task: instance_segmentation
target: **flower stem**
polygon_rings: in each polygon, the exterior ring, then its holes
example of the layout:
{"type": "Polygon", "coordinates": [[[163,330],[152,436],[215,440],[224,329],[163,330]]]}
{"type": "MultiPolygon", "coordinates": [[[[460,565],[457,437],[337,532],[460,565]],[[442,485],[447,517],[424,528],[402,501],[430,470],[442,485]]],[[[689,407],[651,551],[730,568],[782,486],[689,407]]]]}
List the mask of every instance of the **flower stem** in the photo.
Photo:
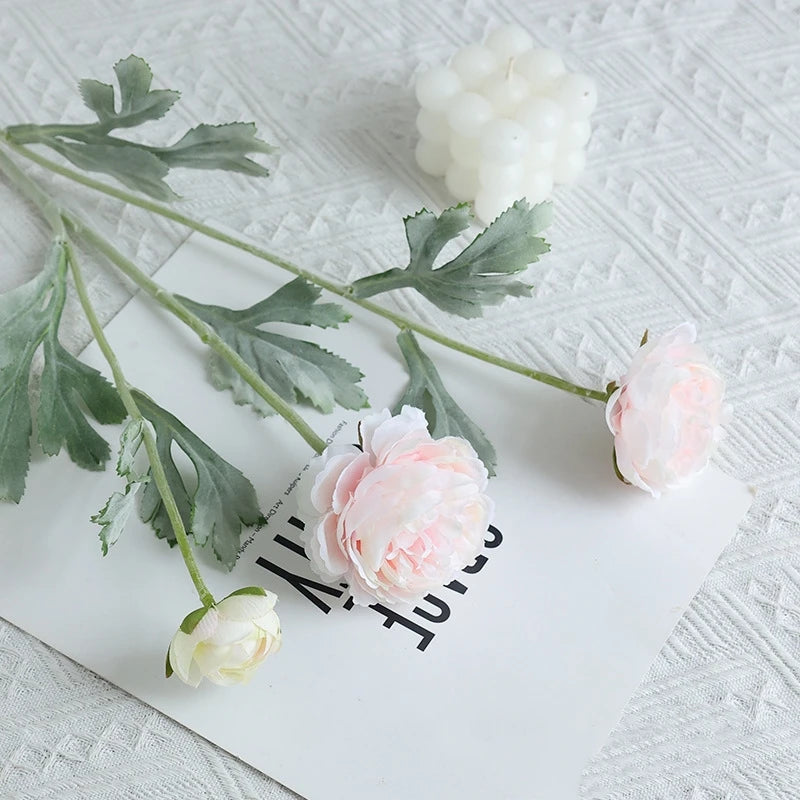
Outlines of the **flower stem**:
{"type": "Polygon", "coordinates": [[[61,211],[57,203],[50,197],[11,160],[6,153],[0,150],[0,171],[4,172],[25,196],[37,206],[59,240],[63,240],[66,234],[63,222],[61,218],[61,211]]]}
{"type": "MultiPolygon", "coordinates": [[[[0,167],[41,209],[63,234],[65,223],[76,233],[95,246],[121,271],[197,334],[200,339],[223,358],[272,408],[289,422],[308,444],[319,454],[325,449],[326,444],[291,406],[263,381],[259,375],[202,320],[194,314],[175,297],[154,281],[114,247],[102,236],[71,213],[53,203],[32,180],[25,175],[4,152],[0,149],[0,167]]],[[[131,200],[138,199],[131,195],[131,200]]]]}
{"type": "Polygon", "coordinates": [[[9,126],[5,131],[5,135],[8,141],[17,144],[44,143],[56,136],[63,136],[82,141],[90,141],[103,133],[105,128],[98,123],[92,124],[50,124],[46,125],[24,124],[9,126]]]}
{"type": "Polygon", "coordinates": [[[81,305],[98,344],[111,370],[113,378],[123,404],[131,419],[143,423],[143,438],[154,481],[159,491],[172,526],[185,564],[203,605],[208,607],[214,604],[214,597],[203,580],[198,566],[192,553],[187,534],[174,497],[169,485],[152,433],[134,399],[119,362],[105,335],[89,298],[82,272],[71,243],[67,237],[61,210],[57,204],[42,191],[40,187],[23,172],[0,149],[0,171],[4,172],[28,198],[34,202],[51,225],[54,233],[66,256],[81,305]]]}
{"type": "Polygon", "coordinates": [[[95,190],[176,222],[211,238],[241,250],[281,268],[390,321],[402,330],[409,329],[444,346],[493,365],[584,398],[604,402],[608,399],[605,391],[583,387],[566,380],[470,346],[406,317],[388,310],[368,300],[355,297],[352,288],[324,278],[304,269],[266,250],[185,215],[167,206],[96,180],[51,160],[30,149],[11,142],[5,135],[6,144],[22,156],[55,173],[95,190]]]}
{"type": "Polygon", "coordinates": [[[410,285],[408,271],[396,268],[392,268],[384,272],[366,276],[355,281],[349,287],[352,292],[351,300],[361,300],[374,295],[400,288],[404,288],[410,285]]]}
{"type": "Polygon", "coordinates": [[[102,236],[72,215],[62,211],[62,218],[69,228],[105,255],[117,268],[193,331],[203,343],[207,345],[230,365],[251,388],[286,420],[317,453],[321,453],[327,445],[294,409],[285,401],[208,325],[191,311],[173,295],[149,277],[102,236]]]}
{"type": "Polygon", "coordinates": [[[154,481],[164,504],[165,510],[175,533],[178,546],[189,574],[193,582],[203,606],[208,607],[214,605],[214,597],[204,582],[198,565],[193,555],[185,527],[167,478],[163,464],[158,453],[155,439],[133,396],[116,355],[107,339],[88,296],[82,272],[71,243],[68,239],[65,244],[66,253],[73,279],[82,308],[100,348],[111,370],[116,388],[127,411],[132,420],[142,423],[143,439],[154,481]]]}

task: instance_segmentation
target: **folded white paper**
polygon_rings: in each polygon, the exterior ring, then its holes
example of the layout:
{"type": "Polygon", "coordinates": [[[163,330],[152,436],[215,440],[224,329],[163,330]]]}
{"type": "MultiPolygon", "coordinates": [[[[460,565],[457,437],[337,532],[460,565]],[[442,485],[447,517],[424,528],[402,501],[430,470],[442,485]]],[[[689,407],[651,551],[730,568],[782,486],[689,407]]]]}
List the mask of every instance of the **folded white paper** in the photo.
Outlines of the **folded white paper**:
{"type": "MultiPolygon", "coordinates": [[[[497,446],[500,473],[489,485],[498,510],[482,556],[456,581],[413,609],[352,608],[344,588],[320,586],[300,551],[296,501],[311,450],[281,418],[262,419],[209,386],[202,344],[147,298],[137,295],[106,329],[131,381],[179,417],[254,481],[268,523],[261,530],[245,532],[240,560],[231,575],[218,569],[209,553],[200,556],[216,596],[255,583],[277,591],[285,644],[246,688],[190,687],[164,677],[164,655],[175,628],[198,603],[180,558],[136,519],[105,559],[91,517],[123,482],[112,473],[82,472],[65,458],[35,457],[22,505],[0,507],[0,612],[4,617],[311,800],[573,800],[582,767],[612,729],[626,702],[744,514],[752,497],[745,486],[711,468],[690,488],[655,500],[616,481],[611,465],[611,442],[601,408],[421,340],[454,396],[497,446]]],[[[217,243],[193,235],[156,275],[161,284],[204,302],[242,308],[264,297],[292,276],[217,243]]],[[[393,405],[407,380],[390,325],[355,309],[355,318],[340,331],[292,330],[317,341],[361,367],[373,408],[393,405]]],[[[339,411],[329,417],[310,411],[305,416],[321,435],[354,442],[358,413],[339,411]]],[[[82,358],[107,372],[95,345],[82,358]]],[[[106,427],[103,432],[115,442],[119,429],[106,427]]]]}

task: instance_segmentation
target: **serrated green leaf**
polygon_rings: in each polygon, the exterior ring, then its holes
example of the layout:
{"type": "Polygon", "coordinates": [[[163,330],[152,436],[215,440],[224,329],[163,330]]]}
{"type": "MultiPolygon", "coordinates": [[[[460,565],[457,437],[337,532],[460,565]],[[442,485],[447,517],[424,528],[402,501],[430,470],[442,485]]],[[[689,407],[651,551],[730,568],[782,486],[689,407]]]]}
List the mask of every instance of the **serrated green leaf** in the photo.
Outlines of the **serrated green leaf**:
{"type": "Polygon", "coordinates": [[[107,555],[111,546],[119,539],[131,516],[139,489],[150,481],[149,466],[141,469],[136,466],[137,455],[143,441],[144,423],[140,420],[130,420],[121,432],[119,454],[116,468],[117,474],[126,479],[124,492],[114,492],[100,512],[92,517],[92,521],[100,525],[101,529],[98,535],[101,541],[103,556],[107,555]]]}
{"type": "Polygon", "coordinates": [[[409,246],[410,256],[408,268],[410,272],[423,274],[432,269],[434,262],[445,245],[469,227],[471,220],[470,206],[463,204],[446,209],[439,217],[424,209],[415,215],[404,219],[406,238],[409,246]]]}
{"type": "Polygon", "coordinates": [[[66,277],[67,263],[64,257],[59,262],[52,285],[51,312],[44,340],[44,361],[37,418],[39,443],[47,455],[56,456],[64,445],[73,462],[86,470],[102,470],[110,456],[110,446],[87,421],[83,406],[101,424],[120,423],[128,414],[115,388],[96,370],[80,361],[63,348],[57,338],[66,296],[66,277]]]}
{"type": "Polygon", "coordinates": [[[186,132],[178,141],[167,147],[154,146],[111,135],[115,129],[128,128],[162,117],[181,95],[174,90],[151,90],[152,73],[146,61],[132,54],[114,66],[119,86],[119,100],[113,85],[92,79],[82,79],[78,86],[86,106],[96,114],[98,121],[86,124],[56,125],[12,125],[5,129],[5,138],[16,144],[41,144],[51,148],[83,170],[99,172],[112,176],[128,187],[163,201],[171,201],[178,198],[163,180],[171,167],[226,170],[261,177],[269,175],[268,170],[248,156],[252,154],[273,152],[274,148],[258,137],[255,123],[236,122],[218,125],[200,124],[186,132]]]}
{"type": "Polygon", "coordinates": [[[46,333],[57,302],[53,294],[53,285],[59,273],[67,265],[63,246],[55,243],[49,251],[42,271],[30,281],[0,296],[0,499],[19,502],[24,493],[26,477],[30,460],[30,439],[32,431],[32,419],[28,389],[29,376],[33,357],[46,333]]]}
{"type": "MultiPolygon", "coordinates": [[[[344,408],[355,409],[368,407],[366,395],[357,384],[363,377],[362,373],[348,362],[313,343],[263,331],[248,332],[222,325],[218,333],[260,376],[278,395],[288,402],[295,403],[305,399],[324,413],[331,413],[337,403],[344,408]]],[[[230,389],[238,405],[246,404],[265,417],[275,412],[241,377],[229,364],[213,352],[209,356],[209,372],[212,384],[219,390],[230,389]]]]}
{"type": "Polygon", "coordinates": [[[351,317],[340,304],[334,303],[318,303],[322,289],[299,277],[279,288],[271,295],[247,309],[234,312],[238,321],[255,326],[273,322],[283,322],[324,328],[331,327],[338,328],[339,324],[346,323],[351,317]]]}
{"type": "Polygon", "coordinates": [[[32,358],[32,354],[21,354],[19,368],[0,371],[0,414],[2,418],[0,425],[0,500],[19,502],[24,494],[26,477],[30,460],[30,438],[32,430],[32,423],[28,392],[28,378],[31,362],[24,363],[25,359],[32,358]]]}
{"type": "Polygon", "coordinates": [[[115,94],[113,86],[93,79],[84,79],[79,82],[79,90],[86,106],[91,110],[95,112],[102,123],[116,116],[115,105],[115,94]]]}
{"type": "Polygon", "coordinates": [[[148,472],[148,467],[138,468],[136,464],[137,457],[143,442],[144,424],[141,420],[130,420],[124,428],[120,437],[120,446],[116,469],[117,474],[132,481],[141,481],[148,472]]]}
{"type": "Polygon", "coordinates": [[[274,151],[273,147],[256,137],[256,127],[254,123],[235,122],[221,125],[201,124],[190,130],[178,141],[169,147],[153,150],[162,161],[172,167],[186,167],[198,169],[219,169],[237,172],[259,177],[267,176],[270,171],[246,156],[250,153],[270,153],[274,151]]]}
{"type": "Polygon", "coordinates": [[[82,96],[86,105],[97,114],[99,120],[107,130],[125,127],[133,127],[163,117],[180,96],[179,92],[171,90],[151,90],[152,72],[145,60],[133,55],[116,63],[114,67],[120,90],[120,109],[116,112],[114,87],[92,79],[83,79],[79,85],[82,96]]]}
{"type": "Polygon", "coordinates": [[[45,365],[42,377],[38,421],[38,437],[44,453],[56,456],[64,445],[72,461],[84,469],[102,470],[110,456],[110,446],[86,420],[81,401],[96,420],[103,424],[119,423],[128,415],[114,387],[96,370],[74,357],[61,346],[53,330],[44,340],[45,365]]]}
{"type": "Polygon", "coordinates": [[[135,508],[137,492],[146,481],[135,481],[126,484],[124,493],[114,492],[99,513],[91,517],[91,521],[102,527],[98,535],[101,541],[103,556],[107,555],[111,546],[118,540],[125,528],[135,508]]]}
{"type": "MultiPolygon", "coordinates": [[[[301,277],[278,290],[268,298],[246,309],[236,310],[197,303],[187,298],[180,298],[182,302],[214,329],[219,336],[244,359],[277,394],[289,403],[306,399],[323,412],[330,413],[337,404],[350,410],[367,407],[367,397],[357,384],[363,376],[361,372],[342,358],[310,342],[263,330],[258,326],[272,322],[289,322],[302,325],[335,326],[348,319],[342,308],[335,304],[316,304],[320,291],[309,286],[301,277]]],[[[224,360],[212,353],[208,362],[212,383],[219,389],[231,389],[237,403],[250,405],[264,416],[274,412],[224,360]]]]}
{"type": "Polygon", "coordinates": [[[135,191],[139,191],[161,201],[172,201],[178,197],[163,179],[169,173],[169,167],[155,155],[144,148],[131,144],[118,144],[123,140],[114,140],[117,144],[86,142],[70,142],[54,138],[47,141],[51,147],[81,169],[92,172],[100,172],[111,176],[135,191]]]}
{"type": "Polygon", "coordinates": [[[142,122],[162,118],[180,96],[180,92],[172,90],[151,90],[152,72],[145,60],[135,55],[130,55],[113,66],[120,88],[120,112],[116,121],[118,126],[130,127],[141,124],[142,122]]]}
{"type": "Polygon", "coordinates": [[[481,233],[457,256],[438,268],[434,268],[434,262],[446,244],[467,228],[470,222],[470,211],[464,204],[446,210],[438,217],[425,209],[404,221],[411,259],[406,269],[394,269],[355,281],[352,286],[355,297],[363,298],[396,288],[412,287],[444,311],[468,318],[480,317],[484,306],[501,303],[507,296],[528,296],[532,288],[513,277],[549,250],[549,245],[537,234],[551,221],[551,203],[542,203],[532,207],[524,199],[517,201],[481,233]]]}
{"type": "Polygon", "coordinates": [[[397,337],[398,344],[407,364],[409,373],[409,384],[392,413],[398,413],[403,405],[410,405],[421,409],[425,414],[431,435],[437,439],[446,436],[458,436],[468,440],[486,467],[490,476],[494,476],[497,463],[496,451],[482,430],[474,423],[446,390],[439,374],[430,358],[423,352],[412,332],[405,329],[397,337]]]}
{"type": "MultiPolygon", "coordinates": [[[[170,486],[187,529],[197,544],[202,546],[209,542],[217,558],[229,569],[233,568],[237,558],[242,527],[255,525],[263,519],[253,485],[245,476],[217,453],[175,417],[140,392],[134,391],[135,402],[154,428],[157,448],[170,486]],[[196,474],[196,487],[190,492],[184,479],[177,468],[171,453],[173,444],[180,448],[191,460],[196,474]]],[[[175,543],[174,534],[155,483],[151,482],[145,487],[139,511],[142,520],[151,524],[159,537],[175,543]]]]}
{"type": "Polygon", "coordinates": [[[87,421],[85,409],[100,423],[116,423],[125,418],[126,412],[114,388],[95,370],[79,361],[61,346],[57,337],[66,295],[67,256],[63,243],[57,242],[51,247],[43,271],[30,282],[0,297],[0,499],[20,500],[24,492],[25,480],[30,459],[30,440],[32,425],[28,383],[32,359],[40,344],[44,341],[44,368],[41,381],[38,415],[39,440],[46,455],[55,455],[65,446],[72,460],[81,467],[94,470],[102,469],[110,454],[109,446],[87,421]]]}

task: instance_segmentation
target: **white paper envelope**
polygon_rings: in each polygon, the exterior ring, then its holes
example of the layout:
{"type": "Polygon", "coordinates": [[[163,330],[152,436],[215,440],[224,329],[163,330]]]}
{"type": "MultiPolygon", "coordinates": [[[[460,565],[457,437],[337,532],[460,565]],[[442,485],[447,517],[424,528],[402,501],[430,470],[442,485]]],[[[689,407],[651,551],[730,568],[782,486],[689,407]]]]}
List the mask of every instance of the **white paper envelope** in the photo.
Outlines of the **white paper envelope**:
{"type": "MultiPolygon", "coordinates": [[[[206,379],[203,345],[145,296],[137,296],[106,329],[130,380],[181,419],[253,480],[269,524],[244,534],[242,556],[231,575],[218,569],[209,553],[200,556],[215,596],[255,583],[277,591],[285,644],[246,687],[222,688],[206,684],[195,691],[164,675],[164,653],[179,622],[198,602],[177,550],[171,550],[136,519],[105,559],[91,517],[123,483],[116,475],[82,472],[65,457],[35,457],[23,503],[0,506],[0,612],[4,617],[311,800],[573,800],[582,768],[613,727],[628,699],[747,509],[752,496],[745,486],[711,468],[693,486],[657,501],[616,481],[611,464],[611,441],[600,407],[420,340],[439,366],[448,389],[497,445],[500,474],[489,484],[498,512],[483,554],[458,580],[415,609],[352,608],[342,587],[319,588],[298,545],[297,481],[312,451],[280,417],[264,420],[212,388],[206,379]]],[[[193,235],[156,275],[165,287],[203,302],[242,308],[266,296],[292,276],[223,245],[193,235]]],[[[391,325],[353,308],[354,320],[338,331],[291,330],[293,334],[319,341],[360,367],[373,408],[393,405],[407,381],[391,325]]],[[[305,416],[323,438],[338,428],[337,441],[355,441],[358,413],[339,410],[329,417],[310,411],[305,416]]],[[[82,358],[107,372],[95,345],[82,358]]],[[[104,428],[116,447],[119,428],[104,428]]]]}

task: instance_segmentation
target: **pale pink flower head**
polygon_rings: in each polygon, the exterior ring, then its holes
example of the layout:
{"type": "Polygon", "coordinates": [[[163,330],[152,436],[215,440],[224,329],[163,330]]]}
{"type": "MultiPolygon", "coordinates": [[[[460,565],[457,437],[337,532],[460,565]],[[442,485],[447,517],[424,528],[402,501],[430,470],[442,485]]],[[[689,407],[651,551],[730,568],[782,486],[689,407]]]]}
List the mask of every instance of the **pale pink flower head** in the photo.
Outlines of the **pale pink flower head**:
{"type": "Polygon", "coordinates": [[[692,324],[685,322],[657,339],[648,341],[637,351],[626,374],[619,381],[619,386],[608,399],[606,409],[607,424],[613,434],[617,468],[625,480],[657,497],[664,491],[684,485],[706,467],[716,444],[722,436],[721,426],[729,412],[723,401],[724,381],[711,365],[705,352],[695,343],[696,331],[692,324]]]}
{"type": "Polygon", "coordinates": [[[430,436],[422,410],[405,405],[399,415],[392,416],[388,410],[365,417],[359,425],[361,448],[354,445],[332,446],[314,461],[305,532],[305,547],[313,569],[324,581],[347,581],[354,601],[361,606],[376,603],[413,603],[452,580],[461,569],[473,562],[480,550],[493,513],[493,501],[486,495],[487,471],[470,444],[462,438],[450,436],[435,440],[430,436]]]}

